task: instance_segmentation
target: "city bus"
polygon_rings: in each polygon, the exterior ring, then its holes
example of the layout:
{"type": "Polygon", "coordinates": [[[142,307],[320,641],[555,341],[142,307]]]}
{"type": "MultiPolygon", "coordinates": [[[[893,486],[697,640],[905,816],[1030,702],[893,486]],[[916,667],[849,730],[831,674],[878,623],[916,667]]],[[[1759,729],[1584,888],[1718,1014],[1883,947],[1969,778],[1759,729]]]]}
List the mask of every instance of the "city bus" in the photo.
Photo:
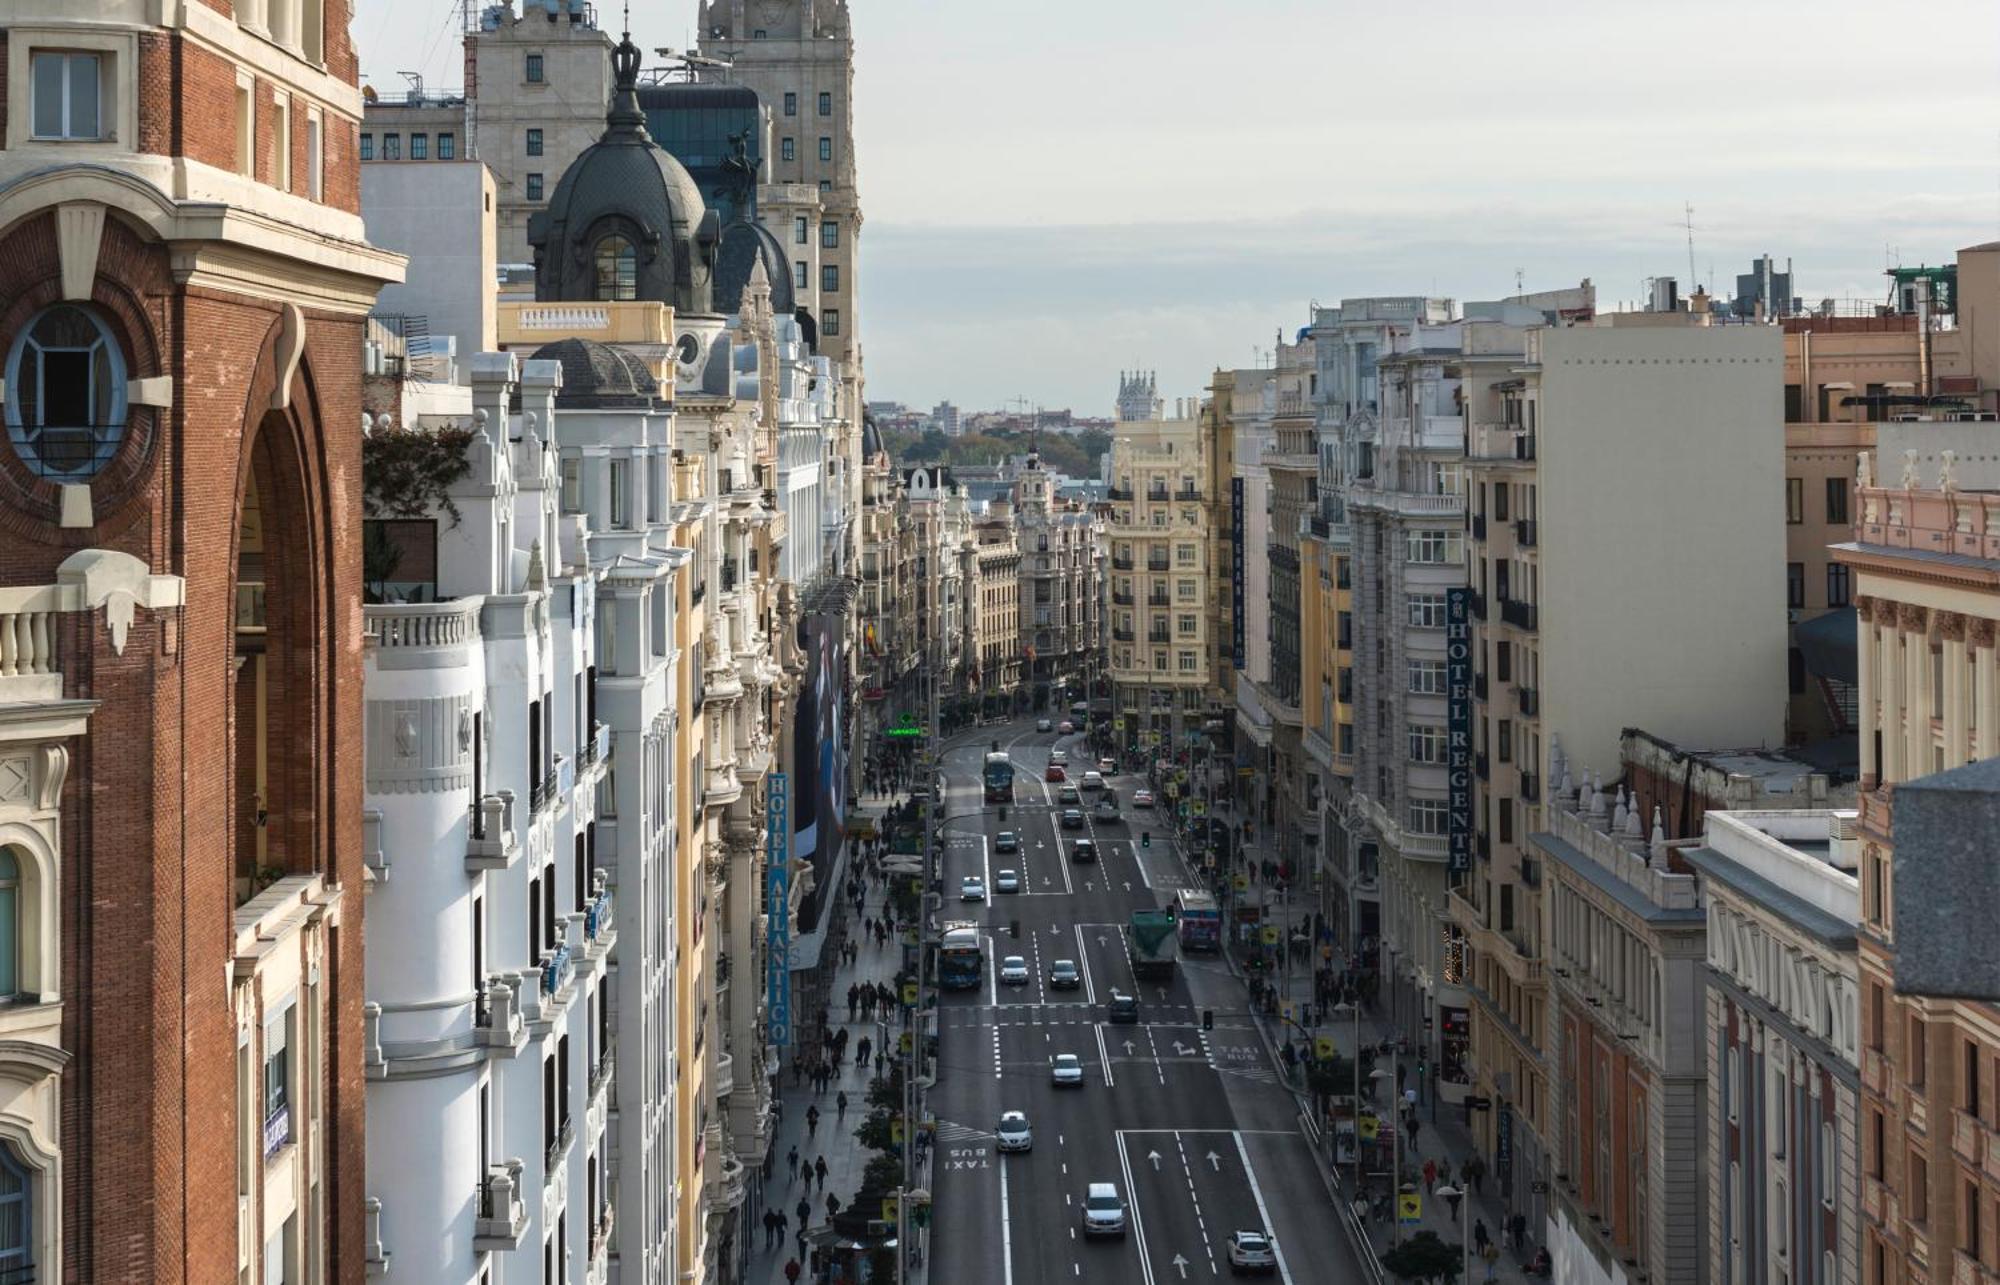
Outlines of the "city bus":
{"type": "Polygon", "coordinates": [[[1011,803],[1014,798],[1014,769],[1008,756],[1004,751],[995,751],[985,755],[983,775],[985,803],[1011,803]]]}
{"type": "Polygon", "coordinates": [[[971,921],[952,921],[945,924],[940,938],[937,957],[939,985],[944,989],[976,989],[982,981],[983,955],[977,924],[971,921]]]}
{"type": "Polygon", "coordinates": [[[1209,892],[1183,889],[1175,894],[1174,907],[1183,950],[1217,951],[1221,944],[1221,919],[1216,898],[1209,892]]]}

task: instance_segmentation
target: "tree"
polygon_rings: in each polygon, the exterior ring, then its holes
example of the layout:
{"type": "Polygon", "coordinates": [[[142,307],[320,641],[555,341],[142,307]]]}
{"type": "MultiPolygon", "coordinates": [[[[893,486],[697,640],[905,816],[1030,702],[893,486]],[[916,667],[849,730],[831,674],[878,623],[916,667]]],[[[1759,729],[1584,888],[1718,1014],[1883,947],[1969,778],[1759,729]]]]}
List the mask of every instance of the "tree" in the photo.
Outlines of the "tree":
{"type": "Polygon", "coordinates": [[[1381,1258],[1383,1268],[1401,1280],[1439,1280],[1456,1281],[1463,1264],[1463,1247],[1444,1242],[1434,1231],[1421,1230],[1404,1239],[1381,1258]]]}

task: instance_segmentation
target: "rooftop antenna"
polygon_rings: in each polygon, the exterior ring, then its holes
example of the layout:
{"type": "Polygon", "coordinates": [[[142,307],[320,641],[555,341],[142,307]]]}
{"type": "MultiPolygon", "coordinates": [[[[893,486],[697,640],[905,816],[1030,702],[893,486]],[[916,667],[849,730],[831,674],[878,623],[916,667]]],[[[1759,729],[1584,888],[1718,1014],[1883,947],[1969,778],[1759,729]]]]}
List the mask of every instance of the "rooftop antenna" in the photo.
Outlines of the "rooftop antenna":
{"type": "Polygon", "coordinates": [[[1699,283],[1696,275],[1695,260],[1693,212],[1691,204],[1685,204],[1685,217],[1686,235],[1689,259],[1689,288],[1690,294],[1699,289],[1699,283]]]}
{"type": "Polygon", "coordinates": [[[400,71],[397,74],[404,78],[410,85],[408,100],[413,104],[422,103],[424,87],[422,72],[400,71]]]}
{"type": "Polygon", "coordinates": [[[1516,286],[1516,293],[1517,297],[1524,295],[1524,274],[1523,269],[1517,266],[1515,270],[1516,286]]]}

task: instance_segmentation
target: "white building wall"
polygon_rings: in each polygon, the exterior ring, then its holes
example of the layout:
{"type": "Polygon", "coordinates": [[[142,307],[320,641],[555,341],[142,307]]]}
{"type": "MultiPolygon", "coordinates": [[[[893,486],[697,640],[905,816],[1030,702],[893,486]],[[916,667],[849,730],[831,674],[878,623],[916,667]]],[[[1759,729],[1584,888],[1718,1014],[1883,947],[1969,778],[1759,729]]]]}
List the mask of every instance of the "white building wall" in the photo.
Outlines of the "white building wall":
{"type": "Polygon", "coordinates": [[[1558,734],[1568,761],[1607,771],[1618,761],[1620,729],[1639,725],[1677,744],[1780,745],[1787,694],[1783,505],[1782,335],[1773,327],[1549,328],[1530,332],[1528,360],[1542,364],[1539,422],[1540,646],[1544,678],[1544,734],[1558,734]],[[1726,622],[1726,642],[1688,645],[1690,620],[1726,622]]]}

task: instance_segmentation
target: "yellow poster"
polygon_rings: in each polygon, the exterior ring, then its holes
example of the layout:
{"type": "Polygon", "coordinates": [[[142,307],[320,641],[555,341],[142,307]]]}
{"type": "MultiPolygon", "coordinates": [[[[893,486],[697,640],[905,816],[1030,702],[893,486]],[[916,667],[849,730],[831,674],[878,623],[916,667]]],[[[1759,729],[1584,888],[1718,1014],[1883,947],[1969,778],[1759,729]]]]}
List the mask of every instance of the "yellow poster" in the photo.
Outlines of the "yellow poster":
{"type": "Polygon", "coordinates": [[[1404,1224],[1415,1224],[1421,1220],[1422,1204],[1422,1196],[1420,1192],[1399,1193],[1398,1202],[1398,1220],[1404,1224]]]}

